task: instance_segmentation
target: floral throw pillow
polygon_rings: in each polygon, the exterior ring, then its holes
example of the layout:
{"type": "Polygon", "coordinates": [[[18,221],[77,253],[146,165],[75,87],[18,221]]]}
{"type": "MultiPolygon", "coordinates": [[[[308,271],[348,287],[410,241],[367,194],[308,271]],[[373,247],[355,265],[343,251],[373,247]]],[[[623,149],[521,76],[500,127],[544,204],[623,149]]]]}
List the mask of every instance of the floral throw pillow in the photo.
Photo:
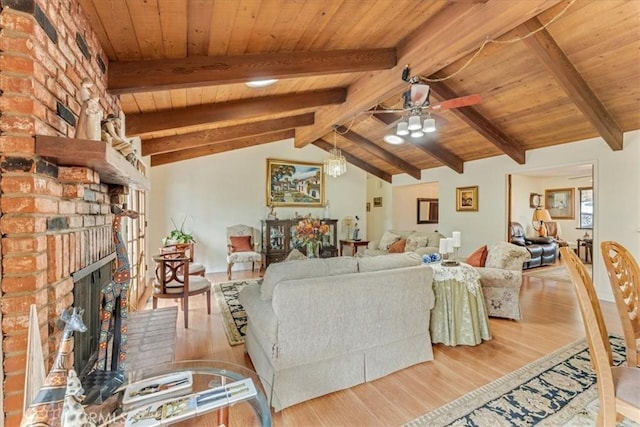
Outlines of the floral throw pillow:
{"type": "Polygon", "coordinates": [[[429,242],[429,235],[414,234],[410,234],[407,238],[405,249],[406,252],[412,252],[421,247],[426,247],[429,242]]]}
{"type": "Polygon", "coordinates": [[[387,251],[392,244],[399,240],[400,240],[401,236],[391,232],[387,231],[383,235],[380,241],[379,248],[381,250],[387,251]]]}

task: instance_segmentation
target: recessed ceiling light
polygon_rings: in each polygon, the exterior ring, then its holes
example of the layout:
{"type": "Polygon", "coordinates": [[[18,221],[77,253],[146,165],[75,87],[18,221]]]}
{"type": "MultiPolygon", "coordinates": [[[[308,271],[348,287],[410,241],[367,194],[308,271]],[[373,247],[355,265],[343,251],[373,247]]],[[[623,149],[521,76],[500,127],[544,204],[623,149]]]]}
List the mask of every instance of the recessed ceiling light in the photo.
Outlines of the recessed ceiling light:
{"type": "Polygon", "coordinates": [[[266,79],[264,80],[258,80],[246,82],[245,84],[250,87],[255,88],[259,88],[266,87],[272,85],[278,81],[277,79],[266,79]]]}
{"type": "Polygon", "coordinates": [[[383,137],[383,140],[387,143],[395,145],[399,145],[404,143],[405,141],[403,137],[393,134],[388,134],[383,137]]]}

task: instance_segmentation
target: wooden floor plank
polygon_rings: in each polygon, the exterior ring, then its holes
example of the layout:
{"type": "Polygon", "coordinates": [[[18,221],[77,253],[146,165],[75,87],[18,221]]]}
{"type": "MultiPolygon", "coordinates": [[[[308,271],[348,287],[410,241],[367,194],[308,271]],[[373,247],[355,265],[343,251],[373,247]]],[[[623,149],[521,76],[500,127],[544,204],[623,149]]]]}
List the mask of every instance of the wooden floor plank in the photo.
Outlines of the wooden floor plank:
{"type": "MultiPolygon", "coordinates": [[[[489,318],[493,339],[474,347],[466,346],[447,347],[441,344],[434,345],[434,361],[419,364],[374,381],[304,402],[273,414],[273,425],[285,427],[306,426],[398,425],[411,420],[500,377],[584,336],[584,330],[573,290],[570,283],[530,277],[525,274],[520,298],[523,316],[521,321],[489,318]]],[[[218,307],[212,300],[212,314],[207,316],[205,300],[199,296],[192,300],[190,311],[190,329],[184,330],[181,310],[178,314],[176,360],[203,359],[222,360],[250,368],[252,364],[242,345],[230,346],[227,341],[218,307]]],[[[604,314],[610,333],[622,334],[614,303],[601,302],[604,314]]],[[[245,271],[233,271],[233,280],[257,277],[257,272],[245,271]]],[[[226,272],[206,275],[213,282],[227,281],[226,272]]],[[[230,425],[240,425],[246,421],[246,415],[238,415],[237,424],[232,418],[230,425]]],[[[162,300],[160,306],[169,306],[177,304],[170,300],[162,300]]]]}

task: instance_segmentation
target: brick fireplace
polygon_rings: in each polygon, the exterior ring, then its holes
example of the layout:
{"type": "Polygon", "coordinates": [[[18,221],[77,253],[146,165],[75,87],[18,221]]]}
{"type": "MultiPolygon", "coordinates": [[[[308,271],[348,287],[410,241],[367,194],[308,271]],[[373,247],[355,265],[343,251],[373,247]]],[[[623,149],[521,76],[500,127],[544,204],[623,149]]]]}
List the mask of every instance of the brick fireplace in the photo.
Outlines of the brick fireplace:
{"type": "Polygon", "coordinates": [[[82,79],[89,78],[94,84],[92,93],[100,96],[100,103],[104,114],[120,114],[119,99],[106,93],[107,59],[76,0],[0,0],[0,215],[2,254],[0,295],[2,343],[1,354],[2,395],[0,410],[6,426],[18,426],[22,413],[26,357],[29,307],[34,303],[37,307],[45,364],[49,368],[58,343],[60,330],[55,326],[59,314],[74,303],[74,274],[99,261],[113,252],[111,203],[121,203],[127,187],[104,178],[99,169],[82,162],[75,166],[38,155],[36,135],[71,138],[75,135],[75,124],[81,107],[80,90],[82,79]]]}

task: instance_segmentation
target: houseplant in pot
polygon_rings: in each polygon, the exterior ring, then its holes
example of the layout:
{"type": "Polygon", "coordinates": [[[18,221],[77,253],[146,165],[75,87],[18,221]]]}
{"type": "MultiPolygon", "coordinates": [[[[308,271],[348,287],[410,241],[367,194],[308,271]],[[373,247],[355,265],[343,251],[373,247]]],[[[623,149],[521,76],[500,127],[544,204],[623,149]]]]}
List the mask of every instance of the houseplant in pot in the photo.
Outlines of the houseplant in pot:
{"type": "Polygon", "coordinates": [[[171,221],[174,226],[174,229],[170,231],[169,235],[163,238],[162,241],[163,245],[169,245],[189,243],[195,243],[195,239],[191,233],[186,233],[184,230],[184,225],[186,221],[186,217],[182,222],[180,227],[178,228],[172,217],[171,221]]]}

